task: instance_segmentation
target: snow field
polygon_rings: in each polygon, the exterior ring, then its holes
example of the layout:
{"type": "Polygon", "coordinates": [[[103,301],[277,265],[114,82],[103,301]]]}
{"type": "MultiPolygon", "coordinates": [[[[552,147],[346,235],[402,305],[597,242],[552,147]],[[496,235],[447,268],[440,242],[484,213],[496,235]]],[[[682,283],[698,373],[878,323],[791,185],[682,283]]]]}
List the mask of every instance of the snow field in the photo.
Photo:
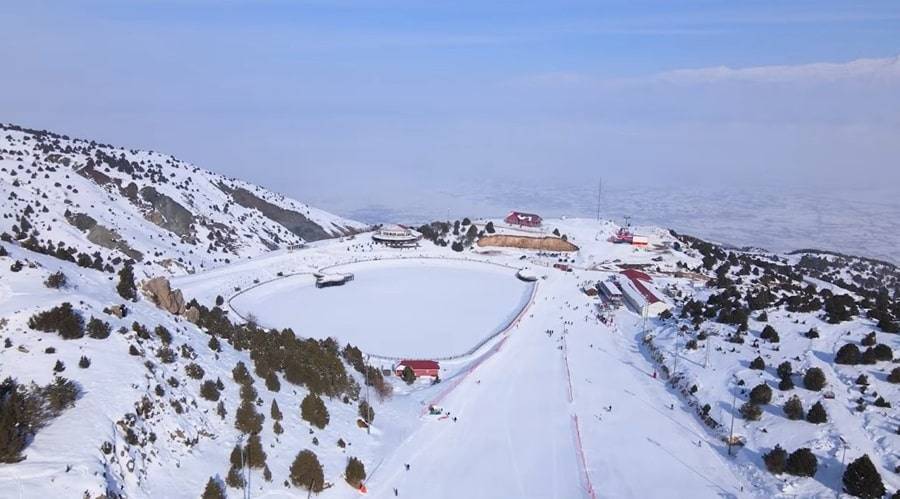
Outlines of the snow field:
{"type": "Polygon", "coordinates": [[[442,358],[463,355],[507,326],[529,300],[532,286],[515,278],[515,270],[495,265],[447,260],[419,259],[363,262],[330,268],[326,272],[354,273],[354,280],[342,286],[316,289],[312,275],[290,276],[257,286],[232,298],[230,305],[244,317],[252,313],[261,325],[269,327],[290,327],[300,336],[321,338],[334,337],[341,343],[350,343],[375,356],[419,358],[442,358]]]}

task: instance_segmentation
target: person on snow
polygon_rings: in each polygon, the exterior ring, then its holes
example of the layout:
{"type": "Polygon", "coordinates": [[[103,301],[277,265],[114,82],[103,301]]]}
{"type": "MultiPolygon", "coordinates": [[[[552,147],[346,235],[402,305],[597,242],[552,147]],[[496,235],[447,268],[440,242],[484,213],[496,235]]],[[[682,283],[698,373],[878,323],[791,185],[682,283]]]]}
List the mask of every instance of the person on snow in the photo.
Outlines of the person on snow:
{"type": "Polygon", "coordinates": [[[410,470],[410,464],[405,464],[405,468],[407,472],[408,471],[410,470]]]}

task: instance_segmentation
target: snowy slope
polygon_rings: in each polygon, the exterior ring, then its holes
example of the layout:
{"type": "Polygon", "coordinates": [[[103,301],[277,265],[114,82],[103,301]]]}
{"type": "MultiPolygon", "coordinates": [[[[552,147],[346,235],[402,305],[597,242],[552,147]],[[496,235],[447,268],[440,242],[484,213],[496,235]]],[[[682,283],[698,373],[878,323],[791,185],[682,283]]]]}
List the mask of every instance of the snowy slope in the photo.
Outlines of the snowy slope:
{"type": "MultiPolygon", "coordinates": [[[[831,265],[799,255],[727,250],[651,227],[635,228],[651,242],[645,250],[607,242],[618,227],[605,221],[545,220],[544,233],[557,229],[582,249],[574,255],[544,254],[525,250],[457,251],[425,241],[419,249],[389,249],[373,244],[368,234],[315,242],[298,251],[281,250],[173,279],[173,285],[208,307],[221,295],[224,304],[246,289],[259,290],[257,303],[241,303],[251,310],[268,302],[267,286],[285,296],[307,284],[289,276],[347,264],[390,272],[401,258],[415,262],[452,261],[454,266],[489,263],[518,268],[526,265],[541,277],[523,312],[508,324],[502,312],[495,314],[502,331],[472,354],[441,363],[440,384],[420,380],[411,386],[392,376],[393,397],[372,400],[377,415],[371,435],[356,427],[356,405],[325,399],[332,420],[324,430],[313,430],[299,418],[298,406],[308,389],[283,381],[279,392],[270,392],[257,377],[261,413],[267,414],[261,435],[273,478],[269,483],[254,471],[253,496],[288,497],[304,492],[284,485],[292,459],[302,448],[316,451],[330,484],[321,497],[348,498],[359,495],[341,477],[348,455],[358,456],[366,466],[369,496],[400,497],[492,498],[499,497],[830,497],[839,493],[844,438],[847,463],[865,453],[871,457],[890,493],[900,487],[896,474],[897,409],[874,407],[874,392],[895,403],[898,387],[885,379],[895,364],[835,365],[834,352],[845,343],[859,344],[862,334],[875,329],[877,341],[896,351],[899,336],[882,331],[870,315],[877,307],[862,297],[887,284],[889,303],[896,304],[896,268],[843,256],[823,256],[831,265]],[[673,317],[647,320],[625,307],[602,311],[600,300],[582,291],[633,265],[644,269],[674,308],[673,317]],[[761,458],[778,443],[789,451],[808,446],[819,461],[814,478],[768,474],[761,458]],[[746,308],[754,293],[767,288],[776,297],[751,313],[743,344],[726,342],[739,328],[719,320],[714,299],[734,287],[733,303],[746,308]],[[749,388],[765,380],[775,393],[757,422],[735,417],[735,431],[746,443],[731,456],[724,441],[734,408],[747,400],[749,388]],[[821,298],[841,292],[855,295],[859,311],[837,324],[828,323],[822,303],[806,312],[790,311],[789,297],[821,298]],[[780,408],[787,396],[797,394],[806,408],[821,399],[829,419],[822,424],[787,419],[780,408]],[[801,374],[811,366],[824,369],[827,387],[819,393],[802,387],[801,374]],[[778,391],[775,367],[786,360],[793,364],[795,388],[778,391]],[[274,398],[285,414],[285,434],[274,435],[267,410],[274,398]],[[772,325],[782,337],[777,344],[759,339],[764,324],[772,325]],[[694,300],[712,312],[693,323],[694,300]],[[854,381],[863,372],[871,385],[863,394],[854,381]],[[757,354],[765,359],[764,371],[747,367],[757,354]],[[706,403],[715,427],[697,415],[706,403]],[[426,414],[429,404],[444,408],[441,417],[426,414]],[[811,341],[802,334],[816,326],[821,336],[811,341]],[[572,273],[552,268],[562,261],[573,267],[572,273]],[[339,437],[352,443],[345,450],[334,444],[339,437]],[[820,282],[813,295],[806,286],[820,282]]],[[[253,368],[252,356],[224,342],[218,355],[207,346],[208,333],[141,300],[131,305],[132,315],[120,320],[101,313],[101,308],[120,301],[109,275],[4,243],[11,256],[0,258],[0,335],[12,344],[0,350],[0,375],[47,384],[56,358],[66,362],[66,375],[85,387],[82,399],[38,433],[21,463],[0,466],[0,486],[14,497],[73,495],[88,490],[94,497],[111,486],[131,497],[197,497],[209,476],[225,477],[229,452],[239,437],[233,423],[238,394],[230,372],[238,359],[253,368]],[[190,345],[209,379],[222,378],[228,415],[220,419],[213,404],[197,396],[199,382],[185,376],[186,358],[148,370],[155,342],[145,343],[147,358],[128,355],[131,321],[170,328],[176,345],[190,345]],[[104,340],[65,340],[26,327],[29,315],[64,300],[127,331],[104,340]],[[143,447],[126,444],[118,422],[146,395],[158,410],[138,423],[159,437],[143,447]],[[74,286],[59,292],[39,284],[55,269],[63,269],[74,286]],[[115,461],[99,449],[104,440],[116,443],[115,461]],[[36,264],[15,273],[8,269],[16,259],[36,264]],[[76,367],[80,355],[89,355],[95,363],[82,371],[76,367]],[[179,415],[170,403],[181,399],[187,410],[179,415]],[[171,375],[183,381],[176,389],[164,382],[171,375]],[[166,388],[163,396],[154,391],[156,383],[166,388]],[[55,354],[42,353],[52,344],[55,354]]],[[[266,326],[281,327],[313,305],[323,318],[365,310],[353,282],[322,291],[313,304],[298,302],[268,312],[266,326]]],[[[437,320],[464,328],[471,298],[448,291],[444,313],[432,313],[437,320]]],[[[387,323],[372,321],[365,331],[389,347],[402,335],[387,323]]],[[[420,288],[421,280],[400,271],[380,278],[380,286],[420,288]]],[[[484,286],[496,294],[505,288],[484,286]]],[[[229,487],[229,497],[242,492],[229,487]]]]}
{"type": "Polygon", "coordinates": [[[27,130],[13,125],[0,125],[0,205],[4,214],[0,222],[0,231],[22,239],[32,235],[43,248],[60,242],[92,257],[97,251],[101,256],[100,268],[120,259],[136,259],[148,275],[163,272],[179,274],[222,265],[234,260],[256,256],[271,250],[321,239],[351,234],[365,228],[362,224],[344,219],[237,179],[227,178],[170,156],[150,151],[128,150],[42,131],[27,130]]]}

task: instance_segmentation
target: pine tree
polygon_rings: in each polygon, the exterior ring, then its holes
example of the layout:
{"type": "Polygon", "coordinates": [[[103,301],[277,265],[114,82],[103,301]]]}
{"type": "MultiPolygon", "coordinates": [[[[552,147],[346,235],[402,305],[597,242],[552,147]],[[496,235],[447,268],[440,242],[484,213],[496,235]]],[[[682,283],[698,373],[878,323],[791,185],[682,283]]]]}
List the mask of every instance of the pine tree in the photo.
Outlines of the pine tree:
{"type": "Polygon", "coordinates": [[[758,405],[767,404],[771,401],[772,395],[772,391],[770,387],[765,383],[761,383],[752,389],[749,396],[751,402],[758,405]]]}
{"type": "Polygon", "coordinates": [[[262,424],[265,417],[256,411],[255,405],[251,402],[243,400],[237,410],[235,420],[235,427],[240,431],[247,434],[252,434],[259,433],[262,429],[262,424]]]}
{"type": "Polygon", "coordinates": [[[416,377],[414,371],[409,366],[405,366],[401,373],[401,377],[407,384],[411,384],[416,381],[416,377]]]}
{"type": "Polygon", "coordinates": [[[298,453],[290,468],[290,481],[294,486],[303,488],[312,492],[317,493],[322,491],[324,486],[324,476],[322,467],[315,453],[309,450],[303,450],[298,453]]]}
{"type": "Polygon", "coordinates": [[[811,423],[817,424],[821,424],[827,422],[827,413],[824,407],[820,402],[816,402],[810,409],[806,416],[806,420],[811,423]]]}
{"type": "Polygon", "coordinates": [[[321,398],[317,395],[313,393],[308,393],[301,403],[301,418],[309,422],[314,426],[323,429],[328,425],[330,417],[327,408],[321,398]]]}
{"type": "Polygon", "coordinates": [[[359,403],[358,410],[359,416],[368,423],[372,423],[374,420],[375,414],[374,410],[367,401],[361,400],[359,403]]]}
{"type": "Polygon", "coordinates": [[[813,367],[808,369],[804,376],[803,381],[806,388],[813,391],[819,391],[826,385],[826,379],[822,370],[817,367],[813,367]]]}
{"type": "Polygon", "coordinates": [[[750,369],[758,370],[762,370],[766,368],[764,360],[761,357],[757,356],[749,365],[750,369]]]}
{"type": "Polygon", "coordinates": [[[835,356],[834,362],[839,364],[850,365],[854,365],[859,363],[861,359],[861,353],[858,347],[855,344],[849,343],[843,345],[837,352],[835,356]]]}
{"type": "Polygon", "coordinates": [[[223,489],[219,481],[210,476],[202,495],[200,499],[226,499],[225,491],[223,489]]]}
{"type": "Polygon", "coordinates": [[[793,373],[792,366],[789,361],[785,361],[778,365],[776,373],[780,379],[789,378],[793,373]]]}
{"type": "Polygon", "coordinates": [[[740,413],[744,419],[751,421],[759,420],[762,414],[762,410],[756,405],[750,402],[747,402],[740,407],[740,413]]]}
{"type": "Polygon", "coordinates": [[[230,468],[225,481],[228,486],[234,488],[244,488],[245,482],[241,468],[233,465],[230,468]]]}
{"type": "Polygon", "coordinates": [[[900,367],[895,367],[888,376],[886,380],[890,382],[895,384],[900,383],[900,367]]]}
{"type": "Polygon", "coordinates": [[[116,289],[119,295],[124,299],[134,301],[137,296],[133,270],[132,266],[130,264],[126,264],[119,272],[119,282],[116,289]]]}
{"type": "Polygon", "coordinates": [[[785,404],[783,409],[786,416],[791,420],[799,420],[804,418],[804,409],[801,400],[795,395],[788,400],[785,404]]]}
{"type": "Polygon", "coordinates": [[[793,381],[791,377],[785,377],[780,380],[778,386],[779,390],[785,391],[793,389],[794,385],[793,381]]]}
{"type": "Polygon", "coordinates": [[[843,479],[844,491],[853,496],[868,499],[882,498],[885,494],[886,490],[881,477],[868,455],[863,455],[848,465],[843,475],[843,479]]]}
{"type": "Polygon", "coordinates": [[[283,415],[277,403],[277,401],[273,398],[270,411],[270,415],[273,420],[278,421],[283,420],[283,415]]]}
{"type": "Polygon", "coordinates": [[[244,453],[247,465],[251,468],[263,468],[266,464],[267,455],[262,446],[260,438],[258,434],[252,434],[249,438],[244,450],[244,453]]]}
{"type": "Polygon", "coordinates": [[[780,445],[776,445],[776,447],[763,456],[764,463],[768,471],[774,474],[779,474],[784,472],[785,470],[787,458],[787,453],[780,445]]]}
{"type": "Polygon", "coordinates": [[[790,474],[797,476],[806,476],[811,477],[815,476],[817,469],[817,459],[809,448],[802,448],[796,450],[788,456],[785,469],[790,474]]]}
{"type": "Polygon", "coordinates": [[[366,473],[364,465],[360,460],[354,457],[350,457],[346,466],[344,475],[347,482],[354,488],[358,488],[362,482],[366,477],[366,473]]]}

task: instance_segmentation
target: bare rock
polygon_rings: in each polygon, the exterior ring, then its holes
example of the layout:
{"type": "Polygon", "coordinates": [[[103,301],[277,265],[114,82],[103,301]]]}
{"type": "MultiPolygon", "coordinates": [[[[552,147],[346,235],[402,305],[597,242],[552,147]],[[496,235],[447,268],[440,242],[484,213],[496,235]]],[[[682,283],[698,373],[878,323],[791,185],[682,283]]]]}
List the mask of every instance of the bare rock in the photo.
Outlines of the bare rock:
{"type": "Polygon", "coordinates": [[[159,307],[173,314],[182,315],[185,313],[185,302],[181,291],[177,289],[172,289],[168,280],[164,277],[159,276],[148,280],[142,283],[142,287],[143,293],[159,307]]]}
{"type": "Polygon", "coordinates": [[[185,319],[192,323],[196,324],[200,316],[200,312],[198,308],[192,307],[187,307],[184,312],[185,319]]]}

